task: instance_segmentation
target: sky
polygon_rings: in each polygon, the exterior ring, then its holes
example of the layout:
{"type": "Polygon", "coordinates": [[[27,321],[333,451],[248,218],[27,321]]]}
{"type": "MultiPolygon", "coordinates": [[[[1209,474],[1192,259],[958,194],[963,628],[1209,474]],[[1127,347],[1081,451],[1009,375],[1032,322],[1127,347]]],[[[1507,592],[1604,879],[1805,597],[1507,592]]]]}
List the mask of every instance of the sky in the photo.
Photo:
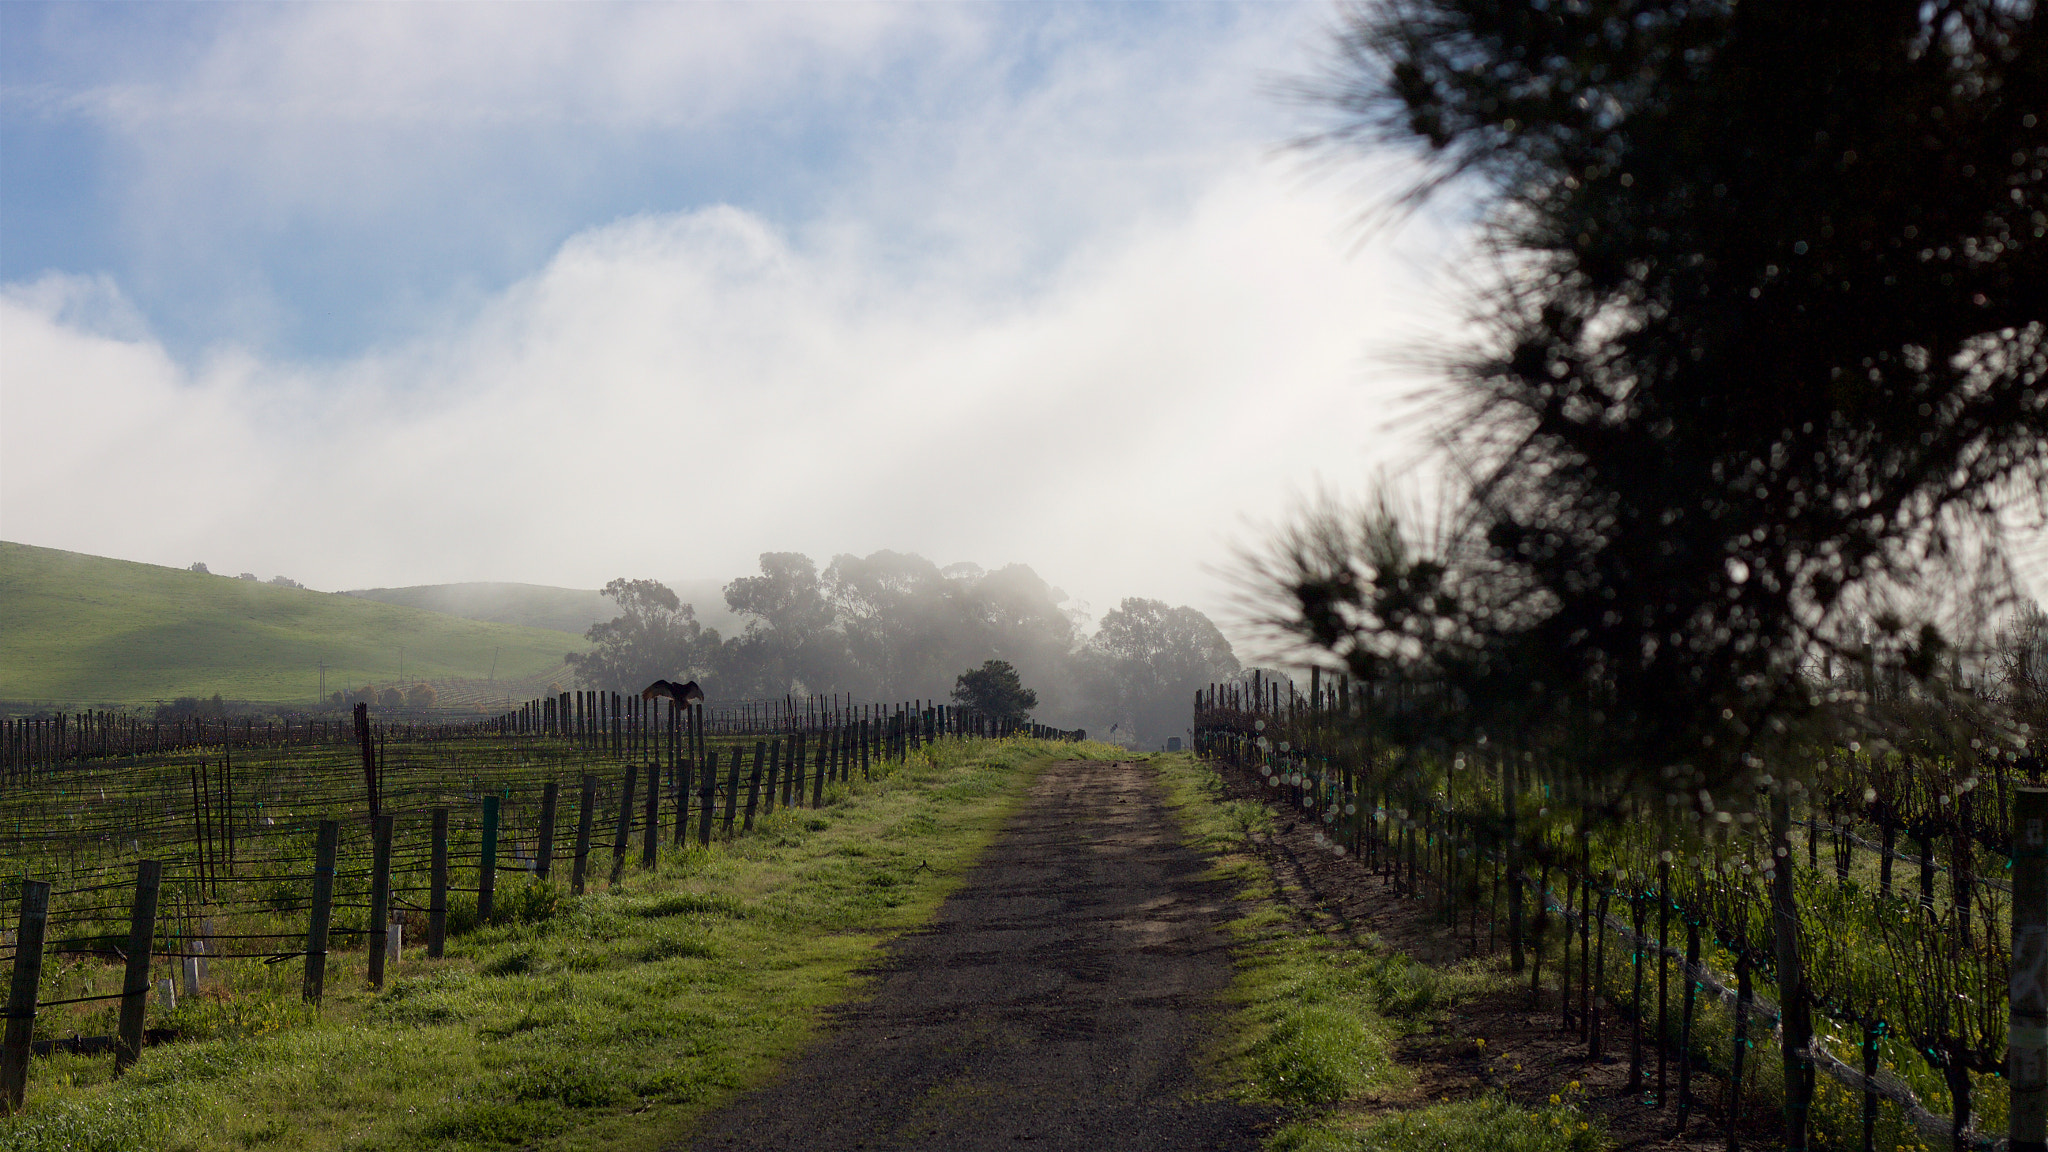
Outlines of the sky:
{"type": "Polygon", "coordinates": [[[614,577],[727,578],[753,571],[759,552],[917,552],[939,563],[1027,564],[1095,615],[1137,595],[1233,614],[1238,560],[1314,493],[1418,476],[1414,355],[1445,336],[1462,229],[1432,214],[1368,226],[1397,171],[1384,156],[1332,160],[1289,145],[1326,121],[1291,89],[1320,66],[1335,11],[1326,4],[0,5],[0,539],[150,562],[292,577],[321,590],[494,579],[593,588],[614,577]]]}

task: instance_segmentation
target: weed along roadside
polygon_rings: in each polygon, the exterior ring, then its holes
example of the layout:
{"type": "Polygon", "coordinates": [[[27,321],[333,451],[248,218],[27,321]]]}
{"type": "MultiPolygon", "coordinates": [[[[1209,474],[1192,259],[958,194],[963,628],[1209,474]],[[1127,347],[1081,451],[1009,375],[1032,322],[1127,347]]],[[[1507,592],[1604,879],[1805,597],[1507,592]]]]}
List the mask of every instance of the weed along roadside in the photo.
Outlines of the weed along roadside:
{"type": "Polygon", "coordinates": [[[0,1149],[480,1148],[655,1148],[669,1144],[700,1113],[763,1079],[812,1035],[822,1010],[860,995],[884,941],[927,920],[1014,809],[1040,764],[1117,750],[1066,741],[965,739],[934,742],[830,782],[817,805],[756,813],[753,832],[666,851],[653,869],[625,866],[614,889],[592,860],[585,895],[571,895],[565,873],[499,884],[489,905],[459,891],[448,902],[443,957],[409,946],[384,967],[384,989],[370,988],[366,949],[331,945],[317,1007],[308,1002],[298,963],[236,965],[237,980],[216,983],[180,1004],[170,1021],[180,1040],[150,1047],[118,1078],[111,1057],[60,1052],[37,1058],[21,1113],[0,1123],[0,1149]]]}
{"type": "Polygon", "coordinates": [[[1222,1029],[1206,1064],[1217,1091],[1239,1099],[1284,1107],[1291,1117],[1268,1141],[1275,1152],[1396,1152],[1479,1149],[1489,1152],[1592,1152],[1609,1146],[1600,1124],[1579,1108],[1571,1085],[1530,1106],[1491,1090],[1444,1092],[1429,1071],[1403,1059],[1418,1037],[1438,1033],[1470,1001],[1509,985],[1507,972],[1482,962],[1428,965],[1344,924],[1318,920],[1282,893],[1287,881],[1277,859],[1259,848],[1275,832],[1274,813],[1256,800],[1230,798],[1215,769],[1189,754],[1166,754],[1149,759],[1192,844],[1214,855],[1216,872],[1237,884],[1244,913],[1229,925],[1238,972],[1231,993],[1231,1024],[1222,1029]]]}

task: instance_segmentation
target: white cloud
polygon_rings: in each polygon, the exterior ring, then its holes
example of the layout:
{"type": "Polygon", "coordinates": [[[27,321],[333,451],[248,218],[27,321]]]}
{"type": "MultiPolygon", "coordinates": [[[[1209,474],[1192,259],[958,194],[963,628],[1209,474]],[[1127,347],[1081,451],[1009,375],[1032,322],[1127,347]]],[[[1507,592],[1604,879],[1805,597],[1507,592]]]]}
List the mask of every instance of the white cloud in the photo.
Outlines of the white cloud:
{"type": "Polygon", "coordinates": [[[1305,184],[1271,150],[1292,131],[1266,86],[1299,66],[1320,9],[1254,6],[1077,10],[907,6],[296,6],[233,10],[204,49],[174,66],[138,67],[69,97],[121,138],[139,281],[192,279],[223,333],[206,355],[174,353],[109,278],[48,277],[0,291],[0,536],[163,563],[288,574],[321,588],[498,578],[594,587],[612,576],[732,577],[764,550],[921,552],[938,562],[1027,563],[1101,612],[1129,594],[1224,607],[1232,544],[1283,514],[1318,475],[1344,484],[1413,451],[1390,427],[1411,387],[1387,355],[1440,326],[1430,269],[1454,247],[1431,221],[1357,245],[1357,189],[1305,184]],[[745,143],[703,141],[768,125],[774,150],[817,135],[812,151],[778,152],[751,175],[757,198],[587,222],[541,247],[514,278],[423,300],[414,334],[326,360],[292,355],[265,338],[283,308],[256,262],[218,261],[238,244],[289,260],[300,229],[326,242],[356,227],[397,248],[467,229],[516,252],[531,238],[490,188],[538,146],[564,182],[616,179],[636,148],[677,147],[709,164],[746,157],[745,143]],[[796,205],[770,193],[808,180],[819,190],[796,205]]]}
{"type": "Polygon", "coordinates": [[[1146,219],[1067,263],[1024,298],[960,296],[948,275],[878,287],[854,252],[804,249],[757,217],[732,208],[628,219],[575,236],[542,271],[499,296],[465,327],[321,369],[237,354],[184,370],[149,340],[95,332],[66,321],[60,294],[42,285],[0,298],[0,339],[10,351],[0,393],[0,519],[7,537],[46,545],[293,575],[322,587],[494,578],[593,586],[616,574],[728,576],[750,569],[756,552],[793,547],[819,556],[889,547],[993,565],[1020,559],[1100,608],[1127,594],[1220,604],[1224,593],[1202,568],[1223,562],[1245,516],[1274,515],[1313,470],[1350,477],[1391,451],[1380,435],[1402,386],[1365,370],[1368,336],[1397,334],[1416,319],[1416,284],[1344,255],[1345,203],[1256,170],[1219,179],[1184,212],[1146,219]]]}

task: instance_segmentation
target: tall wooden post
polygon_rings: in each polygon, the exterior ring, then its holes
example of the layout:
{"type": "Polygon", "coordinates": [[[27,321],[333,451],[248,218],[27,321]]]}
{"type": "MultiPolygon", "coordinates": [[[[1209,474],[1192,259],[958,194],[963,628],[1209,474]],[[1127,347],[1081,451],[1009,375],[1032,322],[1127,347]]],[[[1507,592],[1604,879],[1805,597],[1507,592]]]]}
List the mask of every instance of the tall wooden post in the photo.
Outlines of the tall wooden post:
{"type": "Polygon", "coordinates": [[[304,980],[302,993],[304,1001],[318,1005],[323,995],[334,880],[335,862],[339,826],[336,820],[322,820],[318,826],[311,907],[307,935],[304,980]]]}
{"type": "Polygon", "coordinates": [[[575,895],[582,895],[585,889],[589,854],[592,840],[594,813],[598,779],[593,773],[582,776],[577,834],[572,865],[571,891],[575,895]]]}
{"type": "Polygon", "coordinates": [[[117,1038],[116,1071],[124,1070],[138,1059],[143,1045],[150,967],[154,942],[154,930],[161,887],[161,861],[145,860],[138,863],[137,881],[131,913],[131,926],[125,968],[117,1038]]]}
{"type": "Polygon", "coordinates": [[[710,840],[719,753],[712,751],[705,754],[699,790],[699,816],[698,835],[700,846],[709,846],[710,840]]]}
{"type": "Polygon", "coordinates": [[[370,812],[373,817],[380,812],[380,798],[378,794],[375,765],[375,752],[368,715],[368,705],[358,701],[353,710],[354,724],[361,756],[366,786],[366,795],[370,812]]]}
{"type": "Polygon", "coordinates": [[[477,922],[479,926],[489,922],[494,908],[495,879],[500,819],[500,797],[487,795],[483,800],[478,883],[477,922]]]}
{"type": "Polygon", "coordinates": [[[743,756],[741,748],[735,747],[730,760],[727,776],[727,786],[723,817],[723,834],[728,837],[732,836],[737,812],[740,772],[743,756]]]}
{"type": "Polygon", "coordinates": [[[674,762],[674,777],[676,784],[676,819],[674,843],[677,848],[685,847],[688,838],[691,790],[694,784],[698,760],[695,733],[695,707],[685,705],[681,716],[680,755],[674,762]]]}
{"type": "Polygon", "coordinates": [[[761,790],[766,746],[765,741],[756,741],[743,822],[743,831],[753,830],[761,790]]]}
{"type": "Polygon", "coordinates": [[[449,809],[442,807],[431,811],[430,858],[430,892],[428,938],[427,946],[429,958],[441,958],[444,952],[447,922],[449,809]]]}
{"type": "Polygon", "coordinates": [[[630,841],[635,787],[638,774],[637,766],[628,765],[624,773],[621,801],[613,846],[613,864],[609,881],[612,887],[618,886],[622,880],[624,864],[630,841]]]}
{"type": "Polygon", "coordinates": [[[2048,1152],[2048,788],[2018,787],[2013,802],[2012,902],[2008,1068],[2010,1087],[2010,1152],[2048,1152]]]}
{"type": "Polygon", "coordinates": [[[394,816],[385,813],[375,819],[371,884],[369,894],[370,914],[368,966],[368,983],[372,989],[381,989],[383,985],[389,930],[390,875],[394,816]]]}
{"type": "Polygon", "coordinates": [[[9,1114],[19,1111],[23,1103],[39,991],[50,884],[43,881],[23,880],[14,968],[8,1003],[4,1042],[0,1042],[0,1091],[9,1114]]]}
{"type": "Polygon", "coordinates": [[[828,748],[831,742],[828,732],[821,730],[818,735],[818,746],[813,767],[811,807],[815,809],[822,805],[823,790],[827,777],[827,766],[828,748]]]}
{"type": "Polygon", "coordinates": [[[659,818],[661,765],[657,754],[645,765],[646,788],[643,837],[642,866],[648,868],[656,867],[660,825],[659,818]]]}
{"type": "Polygon", "coordinates": [[[535,872],[537,878],[544,881],[550,879],[554,850],[554,842],[559,796],[559,781],[550,780],[544,785],[535,872]]]}

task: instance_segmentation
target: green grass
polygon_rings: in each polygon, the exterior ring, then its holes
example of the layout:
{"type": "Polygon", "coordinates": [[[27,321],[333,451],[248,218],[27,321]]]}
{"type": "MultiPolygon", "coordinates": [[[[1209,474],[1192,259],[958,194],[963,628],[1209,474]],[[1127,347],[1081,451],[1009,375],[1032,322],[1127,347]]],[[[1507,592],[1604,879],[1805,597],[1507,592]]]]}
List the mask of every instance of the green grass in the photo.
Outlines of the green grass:
{"type": "Polygon", "coordinates": [[[1375,1119],[1326,1118],[1285,1127],[1269,1146],[1276,1152],[1595,1152],[1607,1145],[1601,1132],[1562,1096],[1555,1104],[1533,1110],[1520,1107],[1497,1095],[1490,1094],[1473,1099],[1438,1103],[1375,1119]]]}
{"type": "Polygon", "coordinates": [[[822,1009],[862,994],[882,943],[928,918],[1012,812],[1038,766],[1054,756],[1123,755],[1118,748],[1025,741],[941,743],[872,781],[832,786],[827,808],[778,811],[749,836],[669,855],[652,873],[630,868],[620,890],[572,898],[552,886],[508,892],[496,922],[456,938],[440,962],[409,953],[382,994],[363,989],[361,952],[336,953],[328,980],[330,993],[317,1018],[297,1004],[299,965],[238,961],[219,992],[181,1006],[172,1022],[196,1038],[150,1049],[128,1077],[112,1080],[110,1058],[57,1056],[34,1062],[26,1115],[0,1124],[0,1150],[445,1149],[649,1149],[673,1145],[698,1115],[763,1080],[812,1037],[822,1009]]]}
{"type": "Polygon", "coordinates": [[[557,631],[478,621],[348,597],[0,541],[0,682],[0,700],[68,705],[136,705],[188,696],[309,705],[319,689],[318,663],[326,663],[328,691],[396,681],[401,647],[407,679],[484,679],[492,674],[517,696],[528,695],[520,680],[547,677],[562,667],[564,654],[585,645],[557,631]]]}
{"type": "Polygon", "coordinates": [[[598,591],[514,583],[486,583],[478,582],[353,590],[347,596],[472,619],[550,629],[580,636],[594,623],[614,618],[619,606],[598,591]]]}
{"type": "MultiPolygon", "coordinates": [[[[505,582],[473,582],[350,590],[350,596],[472,619],[564,631],[580,638],[593,623],[610,620],[618,614],[618,605],[599,591],[505,582]]],[[[666,583],[694,612],[696,619],[706,626],[731,634],[743,628],[743,621],[725,605],[721,581],[691,580],[666,583]]]]}
{"type": "Polygon", "coordinates": [[[1496,1096],[1437,1104],[1415,1099],[1411,1078],[1391,1055],[1401,1035],[1433,1026],[1461,1000],[1495,988],[1508,977],[1495,966],[1471,962],[1439,970],[1371,942],[1360,948],[1304,927],[1296,914],[1277,901],[1271,872],[1247,850],[1249,836],[1271,830],[1270,810],[1253,801],[1227,800],[1214,770],[1189,754],[1166,754],[1149,758],[1191,843],[1217,855],[1216,873],[1235,882],[1245,913],[1229,925],[1236,963],[1231,1024],[1209,1056],[1212,1075],[1223,1091],[1237,1098],[1283,1106],[1294,1114],[1268,1144],[1276,1152],[1408,1152],[1477,1148],[1495,1152],[1596,1152],[1607,1143],[1597,1125],[1585,1119],[1571,1100],[1560,1099],[1540,1110],[1525,1109],[1496,1096]]]}

